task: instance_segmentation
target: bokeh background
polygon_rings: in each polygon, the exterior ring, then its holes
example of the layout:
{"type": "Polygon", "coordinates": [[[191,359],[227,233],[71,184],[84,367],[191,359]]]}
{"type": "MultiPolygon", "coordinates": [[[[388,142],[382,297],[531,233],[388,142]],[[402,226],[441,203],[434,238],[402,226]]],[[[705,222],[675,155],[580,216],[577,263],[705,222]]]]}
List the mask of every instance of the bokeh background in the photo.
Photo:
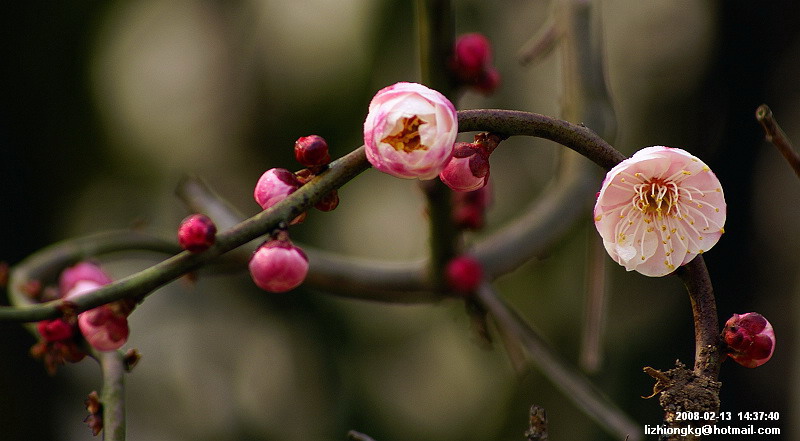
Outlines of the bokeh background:
{"type": "MultiPolygon", "coordinates": [[[[170,238],[186,210],[173,193],[179,179],[187,174],[199,176],[244,213],[253,215],[252,186],[267,167],[297,168],[290,154],[295,138],[313,133],[326,137],[336,157],[361,144],[361,126],[370,97],[385,84],[418,79],[413,2],[380,0],[242,0],[34,1],[5,4],[0,19],[3,38],[0,121],[0,258],[12,264],[53,241],[101,230],[137,226],[170,238]]],[[[412,439],[433,441],[523,439],[529,405],[538,403],[549,411],[551,439],[611,440],[534,369],[517,376],[500,346],[487,351],[472,333],[462,304],[449,300],[435,305],[395,306],[340,299],[302,289],[279,297],[256,290],[245,275],[201,279],[194,285],[178,281],[154,294],[131,316],[132,335],[127,347],[137,347],[145,357],[128,378],[128,439],[167,440],[340,440],[353,428],[382,441],[412,439]]],[[[792,139],[800,140],[800,75],[799,4],[790,0],[768,2],[684,0],[665,2],[602,0],[601,7],[610,90],[618,121],[617,148],[628,154],[650,144],[683,147],[704,159],[722,180],[728,202],[727,233],[706,258],[718,296],[720,321],[735,313],[759,311],[774,324],[779,344],[772,361],[754,371],[726,362],[722,370],[722,411],[780,411],[783,439],[800,439],[800,395],[796,324],[800,238],[800,181],[767,143],[753,115],[757,105],[767,102],[792,139]]],[[[689,302],[678,279],[649,279],[608,263],[609,297],[601,368],[589,375],[611,399],[642,425],[660,422],[658,402],[644,399],[654,384],[641,367],[671,368],[676,358],[689,363],[694,353],[689,302]]],[[[426,240],[422,198],[415,184],[369,170],[341,190],[342,206],[331,214],[315,213],[292,237],[324,248],[366,257],[400,260],[424,256],[426,240]]],[[[99,387],[99,369],[90,361],[64,368],[52,379],[26,352],[35,340],[18,325],[0,323],[0,439],[91,440],[83,422],[85,394],[99,387]]],[[[469,93],[459,101],[459,108],[500,107],[559,115],[562,90],[559,59],[553,55],[529,67],[518,64],[517,51],[553,13],[551,2],[455,0],[457,32],[484,32],[492,41],[503,84],[491,98],[469,93]]],[[[498,287],[567,360],[578,362],[588,245],[595,236],[588,215],[548,255],[499,280],[498,287]]],[[[492,158],[495,199],[489,229],[498,228],[540,193],[553,174],[557,148],[545,141],[509,140],[492,158]]],[[[121,277],[154,262],[151,255],[108,261],[109,272],[121,277]]]]}

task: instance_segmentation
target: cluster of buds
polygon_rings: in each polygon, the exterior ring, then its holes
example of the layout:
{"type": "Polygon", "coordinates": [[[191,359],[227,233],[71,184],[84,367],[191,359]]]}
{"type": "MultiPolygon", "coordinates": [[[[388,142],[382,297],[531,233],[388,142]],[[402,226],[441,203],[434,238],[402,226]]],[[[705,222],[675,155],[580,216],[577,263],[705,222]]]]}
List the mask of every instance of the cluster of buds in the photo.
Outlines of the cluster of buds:
{"type": "MultiPolygon", "coordinates": [[[[294,173],[284,168],[272,168],[263,173],[257,182],[254,191],[254,200],[265,210],[280,202],[312,179],[327,167],[331,160],[328,149],[328,144],[321,136],[313,135],[299,138],[295,143],[294,149],[295,159],[306,168],[294,173]]],[[[330,211],[336,208],[339,202],[338,193],[334,189],[314,206],[321,211],[330,211]]],[[[293,225],[302,222],[305,218],[305,213],[292,220],[293,225]]]]}
{"type": "MultiPolygon", "coordinates": [[[[265,210],[283,200],[327,168],[331,160],[327,142],[317,134],[298,138],[294,146],[294,157],[305,168],[295,173],[283,168],[274,168],[266,171],[257,181],[254,191],[254,200],[265,210]]],[[[287,231],[281,230],[272,238],[261,245],[254,253],[249,263],[249,269],[251,277],[257,286],[269,292],[285,292],[294,289],[304,281],[308,270],[308,260],[304,252],[290,241],[287,231]]],[[[313,206],[319,210],[325,212],[334,210],[339,204],[338,192],[334,189],[313,206]]],[[[291,224],[301,223],[308,214],[302,213],[293,220],[291,224]]]]}
{"type": "Polygon", "coordinates": [[[462,84],[486,95],[493,93],[500,84],[500,76],[498,71],[492,64],[492,53],[491,44],[485,36],[479,33],[469,33],[461,36],[456,40],[453,55],[450,61],[450,68],[458,81],[462,84]]]}
{"type": "MultiPolygon", "coordinates": [[[[38,322],[36,327],[41,339],[31,350],[33,355],[43,359],[49,372],[54,373],[58,366],[67,362],[78,362],[87,354],[81,349],[78,337],[82,337],[90,346],[99,351],[107,351],[119,349],[127,340],[129,333],[127,318],[134,306],[131,301],[120,300],[85,311],[76,316],[67,313],[64,317],[38,322]]],[[[59,279],[58,296],[69,301],[91,292],[112,281],[95,263],[81,262],[63,271],[59,279]]]]}

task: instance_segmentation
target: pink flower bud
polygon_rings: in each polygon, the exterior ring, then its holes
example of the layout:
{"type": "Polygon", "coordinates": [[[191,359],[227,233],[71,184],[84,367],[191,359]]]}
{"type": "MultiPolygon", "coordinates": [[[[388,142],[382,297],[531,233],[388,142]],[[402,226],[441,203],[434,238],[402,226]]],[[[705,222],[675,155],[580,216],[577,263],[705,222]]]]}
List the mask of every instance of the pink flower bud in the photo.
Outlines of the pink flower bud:
{"type": "Polygon", "coordinates": [[[723,331],[723,339],[730,349],[729,356],[741,365],[750,368],[757,367],[767,362],[773,354],[775,346],[775,335],[772,325],[760,314],[753,312],[744,314],[735,314],[727,321],[723,331]]]}
{"type": "Polygon", "coordinates": [[[478,78],[491,63],[492,59],[492,54],[491,45],[488,39],[483,35],[479,33],[468,33],[457,38],[455,45],[453,57],[453,68],[458,75],[463,78],[478,78]]]}
{"type": "Polygon", "coordinates": [[[317,209],[324,212],[328,212],[333,210],[338,207],[339,202],[339,198],[338,193],[335,189],[325,196],[318,202],[313,206],[317,209]]]}
{"type": "Polygon", "coordinates": [[[72,326],[63,319],[59,318],[60,319],[44,320],[37,323],[37,330],[44,340],[50,342],[65,340],[73,336],[72,326]]]}
{"type": "Polygon", "coordinates": [[[191,252],[196,253],[204,251],[214,244],[216,237],[217,228],[212,220],[203,214],[192,214],[184,219],[181,223],[178,232],[178,239],[179,243],[182,248],[191,252]]]}
{"type": "Polygon", "coordinates": [[[450,288],[461,294],[471,294],[477,289],[483,278],[483,273],[482,266],[478,260],[470,256],[462,255],[451,260],[446,267],[446,280],[450,288]]]}
{"type": "Polygon", "coordinates": [[[100,351],[107,351],[119,349],[127,340],[129,333],[127,318],[123,315],[117,313],[108,305],[104,305],[79,314],[78,323],[81,332],[88,343],[94,348],[100,351]]]}
{"type": "Polygon", "coordinates": [[[276,239],[266,242],[256,250],[249,263],[249,270],[252,278],[256,285],[267,291],[276,293],[289,291],[300,285],[304,280],[308,271],[308,260],[304,252],[287,240],[276,239]]]}
{"type": "Polygon", "coordinates": [[[364,136],[367,158],[376,169],[400,178],[418,178],[423,180],[432,179],[440,173],[450,158],[458,129],[457,116],[454,105],[443,95],[420,84],[400,82],[379,91],[372,99],[364,126],[364,136]]]}
{"type": "Polygon", "coordinates": [[[95,287],[104,285],[112,282],[111,278],[102,271],[97,265],[90,262],[85,261],[77,264],[62,271],[59,281],[59,291],[62,297],[66,297],[69,292],[80,282],[88,282],[93,282],[95,287]]]}
{"type": "Polygon", "coordinates": [[[488,153],[484,150],[470,143],[456,143],[454,149],[453,156],[439,176],[442,181],[454,191],[464,192],[473,191],[483,187],[488,182],[489,174],[489,166],[488,153]]]}
{"type": "Polygon", "coordinates": [[[257,182],[254,192],[254,197],[257,203],[265,210],[279,202],[298,189],[301,185],[296,176],[291,172],[285,169],[279,168],[273,168],[265,172],[257,182]]]}
{"type": "Polygon", "coordinates": [[[726,204],[720,182],[706,164],[684,150],[660,146],[643,148],[610,170],[604,180],[594,208],[595,225],[610,256],[629,271],[634,270],[648,276],[664,276],[714,246],[723,234],[726,217],[726,204]]]}
{"type": "MultiPolygon", "coordinates": [[[[117,349],[126,342],[129,333],[126,314],[131,310],[123,308],[116,309],[126,309],[125,313],[117,311],[109,303],[83,312],[78,315],[78,325],[81,332],[88,343],[97,350],[105,351],[117,349]]],[[[98,266],[87,262],[82,262],[62,272],[60,282],[63,299],[73,299],[89,293],[112,281],[98,266]]],[[[120,303],[115,301],[114,305],[120,303]]]]}
{"type": "Polygon", "coordinates": [[[331,160],[328,149],[328,145],[325,139],[317,135],[309,135],[311,136],[301,137],[295,142],[294,151],[295,157],[298,162],[304,166],[309,167],[321,166],[328,164],[331,160]]]}

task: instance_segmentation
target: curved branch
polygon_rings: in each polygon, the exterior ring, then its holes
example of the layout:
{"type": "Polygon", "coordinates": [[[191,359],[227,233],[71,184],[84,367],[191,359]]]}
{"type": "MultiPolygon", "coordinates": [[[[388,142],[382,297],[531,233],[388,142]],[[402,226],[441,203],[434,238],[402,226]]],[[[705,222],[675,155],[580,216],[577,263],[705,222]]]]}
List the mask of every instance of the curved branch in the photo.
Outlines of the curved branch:
{"type": "MultiPolygon", "coordinates": [[[[104,286],[92,292],[71,301],[70,307],[77,313],[123,298],[142,298],[158,288],[208,263],[223,254],[272,231],[309,208],[332,190],[340,187],[369,167],[363,146],[331,163],[327,170],[279,203],[269,209],[262,212],[217,235],[216,244],[202,253],[194,254],[184,251],[142,271],[104,286]]],[[[0,307],[0,321],[36,321],[61,316],[64,304],[63,299],[24,307],[0,307]]],[[[26,283],[27,279],[29,260],[21,265],[20,272],[12,271],[13,284],[10,289],[12,293],[20,283],[26,283]]],[[[35,260],[40,258],[35,255],[31,258],[35,260]]]]}
{"type": "Polygon", "coordinates": [[[489,131],[505,136],[523,135],[544,138],[561,144],[575,151],[588,158],[603,168],[608,170],[626,158],[624,155],[609,144],[593,131],[582,125],[577,125],[564,120],[530,112],[494,109],[482,109],[459,111],[459,131],[463,132],[476,131],[489,131]]]}

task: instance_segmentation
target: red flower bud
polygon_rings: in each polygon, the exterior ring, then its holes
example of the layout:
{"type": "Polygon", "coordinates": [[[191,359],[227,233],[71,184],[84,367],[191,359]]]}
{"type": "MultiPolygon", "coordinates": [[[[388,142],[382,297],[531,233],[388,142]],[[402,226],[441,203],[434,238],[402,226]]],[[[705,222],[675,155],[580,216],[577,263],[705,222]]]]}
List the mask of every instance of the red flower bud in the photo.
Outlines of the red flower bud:
{"type": "Polygon", "coordinates": [[[37,329],[39,333],[45,341],[52,342],[64,340],[72,337],[73,333],[72,326],[62,319],[58,319],[48,320],[44,320],[37,323],[37,329]]]}
{"type": "Polygon", "coordinates": [[[196,253],[204,251],[214,244],[216,236],[217,229],[213,221],[203,214],[194,214],[185,218],[181,223],[178,232],[178,239],[179,243],[182,248],[191,252],[196,253]]]}
{"type": "Polygon", "coordinates": [[[470,256],[462,255],[451,260],[446,267],[446,280],[450,288],[459,293],[465,295],[474,293],[477,289],[483,278],[483,271],[482,266],[478,260],[470,256]]]}
{"type": "Polygon", "coordinates": [[[773,354],[775,345],[775,335],[771,324],[760,314],[753,312],[744,314],[734,314],[726,323],[723,333],[723,338],[730,351],[728,355],[738,363],[745,367],[754,368],[767,362],[773,354]]]}
{"type": "Polygon", "coordinates": [[[480,76],[484,69],[490,65],[492,60],[492,54],[491,45],[488,39],[483,35],[479,33],[470,33],[459,36],[455,44],[453,66],[458,75],[467,78],[474,78],[480,76]]]}
{"type": "Polygon", "coordinates": [[[325,196],[318,202],[313,206],[317,209],[324,212],[328,212],[333,210],[337,207],[339,203],[339,198],[338,193],[335,189],[325,196]]]}
{"type": "Polygon", "coordinates": [[[296,160],[301,164],[307,167],[311,167],[320,166],[328,164],[331,160],[328,149],[328,145],[324,138],[317,135],[309,135],[311,136],[302,137],[297,140],[294,147],[294,152],[296,160]]]}

